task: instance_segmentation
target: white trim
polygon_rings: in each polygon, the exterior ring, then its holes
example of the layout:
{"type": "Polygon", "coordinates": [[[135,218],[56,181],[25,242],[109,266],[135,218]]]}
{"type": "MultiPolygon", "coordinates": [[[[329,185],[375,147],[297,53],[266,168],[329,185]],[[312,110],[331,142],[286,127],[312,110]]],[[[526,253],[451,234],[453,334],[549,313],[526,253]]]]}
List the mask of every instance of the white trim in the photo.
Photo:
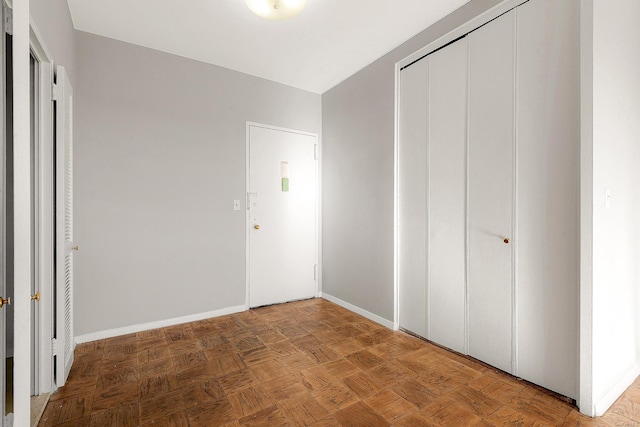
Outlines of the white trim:
{"type": "Polygon", "coordinates": [[[393,224],[394,230],[393,247],[393,264],[394,310],[393,330],[399,330],[400,326],[400,322],[399,265],[399,214],[399,194],[400,190],[399,185],[399,178],[400,170],[399,163],[400,120],[400,99],[401,69],[397,62],[395,66],[394,97],[394,219],[393,224]]]}
{"type": "Polygon", "coordinates": [[[44,38],[38,28],[33,17],[30,16],[30,42],[32,51],[35,53],[36,59],[42,62],[53,62],[53,56],[51,55],[49,50],[44,42],[44,38]]]}
{"type": "MultiPolygon", "coordinates": [[[[33,81],[30,73],[30,84],[33,84],[33,93],[30,93],[30,109],[32,98],[35,105],[33,106],[34,112],[31,137],[33,141],[32,150],[32,170],[33,224],[32,248],[33,252],[33,288],[30,287],[30,295],[36,294],[40,289],[43,259],[42,258],[42,234],[45,230],[41,209],[43,200],[42,181],[42,156],[43,152],[42,148],[41,121],[40,112],[41,96],[40,62],[32,50],[30,56],[34,61],[34,70],[33,81]]],[[[42,320],[42,314],[39,307],[35,307],[36,303],[32,301],[31,305],[32,335],[33,345],[30,363],[33,370],[30,378],[33,385],[32,393],[39,395],[40,364],[39,363],[41,336],[40,324],[42,320]]]]}
{"type": "Polygon", "coordinates": [[[519,146],[518,105],[519,78],[518,67],[519,63],[518,58],[518,9],[515,9],[513,21],[513,89],[512,139],[512,196],[511,241],[511,263],[512,269],[511,273],[512,295],[512,354],[511,373],[517,377],[519,365],[518,366],[519,339],[518,328],[519,324],[518,287],[518,218],[518,150],[519,146]]]}
{"type": "Polygon", "coordinates": [[[316,245],[317,249],[316,258],[317,265],[316,288],[316,297],[320,297],[323,287],[322,277],[323,278],[322,270],[323,260],[323,237],[322,204],[322,149],[321,136],[319,133],[316,137],[317,150],[316,148],[317,161],[316,170],[316,186],[317,190],[316,201],[316,245]]]}
{"type": "Polygon", "coordinates": [[[426,169],[425,183],[426,189],[425,224],[425,238],[424,242],[425,266],[425,299],[423,307],[425,307],[425,337],[428,341],[432,339],[431,328],[431,304],[432,300],[431,295],[431,277],[432,265],[430,256],[431,252],[431,175],[431,117],[431,85],[432,81],[431,74],[431,59],[426,58],[426,74],[426,116],[425,120],[426,126],[426,145],[425,150],[424,165],[426,169]]]}
{"type": "Polygon", "coordinates": [[[465,103],[466,107],[465,124],[465,255],[464,266],[465,270],[464,293],[464,333],[463,354],[468,355],[469,353],[470,324],[469,319],[469,291],[470,249],[470,194],[469,190],[470,184],[470,164],[469,160],[470,156],[470,140],[469,125],[470,121],[471,77],[470,68],[471,58],[470,39],[467,39],[466,74],[466,96],[465,103]]]}
{"type": "Polygon", "coordinates": [[[325,299],[364,317],[377,323],[390,329],[396,329],[393,321],[388,320],[361,308],[328,294],[324,293],[319,296],[325,299]]]}
{"type": "Polygon", "coordinates": [[[51,88],[53,77],[52,57],[32,17],[30,23],[30,44],[32,53],[38,64],[38,130],[37,140],[38,154],[38,222],[37,226],[38,232],[38,272],[36,288],[41,292],[41,300],[37,304],[37,344],[36,387],[35,391],[36,395],[52,391],[54,387],[53,382],[52,340],[53,334],[53,247],[53,165],[53,114],[51,88]]]}
{"type": "Polygon", "coordinates": [[[40,153],[39,178],[39,222],[38,226],[40,230],[38,245],[39,254],[38,258],[39,264],[38,290],[41,294],[41,298],[37,305],[39,316],[38,334],[39,338],[38,348],[39,352],[37,363],[38,363],[37,394],[53,391],[53,360],[51,356],[51,339],[53,335],[53,250],[54,246],[53,235],[53,124],[53,112],[51,96],[51,84],[53,77],[53,68],[50,63],[39,59],[40,70],[39,129],[39,138],[38,145],[40,153]]]}
{"type": "Polygon", "coordinates": [[[245,305],[238,305],[211,311],[162,320],[133,325],[117,328],[80,335],[75,337],[75,343],[78,344],[125,335],[133,333],[171,326],[208,319],[246,311],[245,305]]]}
{"type": "Polygon", "coordinates": [[[640,364],[636,363],[627,370],[627,371],[613,386],[609,388],[608,392],[594,404],[593,416],[602,416],[611,406],[625,391],[635,380],[640,374],[640,364]]]}
{"type": "Polygon", "coordinates": [[[31,185],[30,92],[29,0],[15,2],[13,6],[13,87],[14,177],[14,235],[19,237],[14,240],[14,378],[14,423],[19,426],[29,425],[30,416],[31,314],[30,288],[32,279],[31,266],[32,259],[31,206],[31,185]]]}
{"type": "Polygon", "coordinates": [[[316,258],[315,262],[317,266],[316,287],[315,297],[320,297],[322,293],[322,222],[321,218],[322,212],[321,184],[322,180],[321,172],[322,166],[322,146],[320,138],[318,134],[294,129],[275,126],[255,122],[247,121],[245,129],[246,135],[245,158],[245,192],[244,196],[245,202],[245,297],[245,308],[250,310],[250,236],[249,231],[250,213],[249,209],[250,175],[250,127],[256,127],[314,137],[317,146],[316,185],[316,258]]]}
{"type": "Polygon", "coordinates": [[[245,309],[249,310],[250,306],[249,302],[250,294],[250,236],[248,227],[250,223],[250,198],[249,194],[250,178],[250,130],[251,122],[246,122],[245,129],[245,188],[244,192],[245,214],[245,221],[244,225],[245,231],[245,309]]]}
{"type": "Polygon", "coordinates": [[[580,121],[581,125],[580,136],[580,274],[579,330],[580,338],[579,347],[579,391],[578,406],[583,414],[595,416],[595,408],[593,392],[593,11],[594,7],[593,0],[580,0],[580,38],[581,50],[580,67],[580,121]]]}
{"type": "Polygon", "coordinates": [[[438,49],[471,32],[503,14],[530,0],[507,0],[486,11],[449,32],[410,55],[399,61],[397,65],[400,69],[416,61],[438,49]]]}
{"type": "Polygon", "coordinates": [[[38,244],[39,256],[38,281],[37,288],[41,293],[41,300],[36,304],[39,315],[38,334],[38,373],[36,394],[53,391],[53,369],[51,341],[53,334],[53,285],[54,281],[53,266],[53,226],[53,128],[52,123],[53,113],[51,95],[52,68],[50,63],[44,62],[39,62],[40,69],[39,84],[39,161],[39,216],[38,220],[39,236],[38,244]]]}
{"type": "Polygon", "coordinates": [[[293,133],[298,134],[314,137],[317,139],[318,137],[317,133],[303,131],[295,129],[281,127],[270,125],[254,122],[246,121],[247,130],[250,126],[273,130],[293,133]]]}

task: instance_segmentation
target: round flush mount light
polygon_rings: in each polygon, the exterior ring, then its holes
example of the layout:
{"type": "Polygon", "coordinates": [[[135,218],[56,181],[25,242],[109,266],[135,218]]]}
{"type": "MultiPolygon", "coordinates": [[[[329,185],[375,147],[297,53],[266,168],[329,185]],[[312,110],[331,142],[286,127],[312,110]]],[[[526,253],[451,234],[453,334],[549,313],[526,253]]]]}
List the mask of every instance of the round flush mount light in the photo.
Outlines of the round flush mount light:
{"type": "Polygon", "coordinates": [[[273,20],[282,20],[289,19],[299,14],[304,8],[306,4],[306,0],[245,0],[246,4],[251,11],[262,18],[273,20]]]}

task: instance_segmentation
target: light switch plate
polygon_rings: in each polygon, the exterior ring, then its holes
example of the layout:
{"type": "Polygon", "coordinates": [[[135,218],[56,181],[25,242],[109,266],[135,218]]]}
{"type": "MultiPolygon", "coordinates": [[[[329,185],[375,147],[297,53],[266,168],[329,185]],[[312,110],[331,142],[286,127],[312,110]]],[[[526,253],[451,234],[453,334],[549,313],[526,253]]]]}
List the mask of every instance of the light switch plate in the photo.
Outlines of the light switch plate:
{"type": "Polygon", "coordinates": [[[239,211],[240,209],[240,201],[238,200],[234,200],[233,205],[234,211],[239,211]]]}

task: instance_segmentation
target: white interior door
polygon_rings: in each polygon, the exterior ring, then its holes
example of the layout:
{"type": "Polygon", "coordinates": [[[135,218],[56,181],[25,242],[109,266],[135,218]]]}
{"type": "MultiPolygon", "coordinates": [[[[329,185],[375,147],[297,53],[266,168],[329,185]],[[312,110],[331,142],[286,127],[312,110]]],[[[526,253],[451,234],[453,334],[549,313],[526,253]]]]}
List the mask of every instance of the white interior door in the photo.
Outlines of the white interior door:
{"type": "Polygon", "coordinates": [[[507,372],[512,372],[513,300],[513,235],[514,159],[514,77],[515,11],[513,10],[470,34],[469,41],[469,221],[468,297],[469,301],[469,354],[507,372]]]}
{"type": "Polygon", "coordinates": [[[58,66],[56,74],[56,89],[55,93],[56,109],[56,293],[56,343],[55,347],[56,357],[56,387],[64,386],[72,365],[74,356],[73,309],[73,251],[78,249],[73,240],[73,123],[72,119],[73,103],[73,91],[64,67],[58,66]]]}
{"type": "Polygon", "coordinates": [[[467,38],[464,38],[429,56],[429,113],[428,218],[429,225],[428,238],[428,339],[459,352],[465,352],[466,286],[466,220],[467,172],[466,152],[467,146],[467,38]]]}
{"type": "Polygon", "coordinates": [[[251,124],[248,127],[249,155],[248,176],[248,260],[249,306],[254,307],[314,297],[317,293],[317,200],[318,196],[317,175],[317,136],[251,124]]]}
{"type": "Polygon", "coordinates": [[[427,221],[427,137],[428,121],[427,100],[429,65],[428,57],[402,70],[400,82],[400,129],[398,155],[398,243],[399,327],[423,337],[427,338],[427,316],[426,312],[427,300],[426,286],[427,282],[427,243],[426,239],[427,221]]]}

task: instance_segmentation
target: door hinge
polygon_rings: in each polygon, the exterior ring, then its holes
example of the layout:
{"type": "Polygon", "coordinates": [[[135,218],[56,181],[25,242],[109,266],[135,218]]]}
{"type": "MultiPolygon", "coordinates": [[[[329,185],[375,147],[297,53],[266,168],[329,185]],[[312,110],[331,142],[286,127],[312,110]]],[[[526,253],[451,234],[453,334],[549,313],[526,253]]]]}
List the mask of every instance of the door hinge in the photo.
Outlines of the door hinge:
{"type": "Polygon", "coordinates": [[[58,87],[56,83],[52,83],[51,86],[51,97],[53,101],[58,101],[58,87]]]}
{"type": "Polygon", "coordinates": [[[51,346],[52,356],[57,356],[57,340],[56,338],[52,338],[51,342],[51,346]]]}
{"type": "Polygon", "coordinates": [[[316,263],[314,266],[314,281],[317,281],[317,269],[318,265],[316,263]]]}
{"type": "Polygon", "coordinates": [[[314,146],[314,160],[317,160],[318,158],[318,146],[316,143],[314,146]]]}
{"type": "Polygon", "coordinates": [[[5,5],[3,8],[4,22],[4,32],[10,35],[13,35],[13,24],[12,9],[11,9],[5,5]]]}

